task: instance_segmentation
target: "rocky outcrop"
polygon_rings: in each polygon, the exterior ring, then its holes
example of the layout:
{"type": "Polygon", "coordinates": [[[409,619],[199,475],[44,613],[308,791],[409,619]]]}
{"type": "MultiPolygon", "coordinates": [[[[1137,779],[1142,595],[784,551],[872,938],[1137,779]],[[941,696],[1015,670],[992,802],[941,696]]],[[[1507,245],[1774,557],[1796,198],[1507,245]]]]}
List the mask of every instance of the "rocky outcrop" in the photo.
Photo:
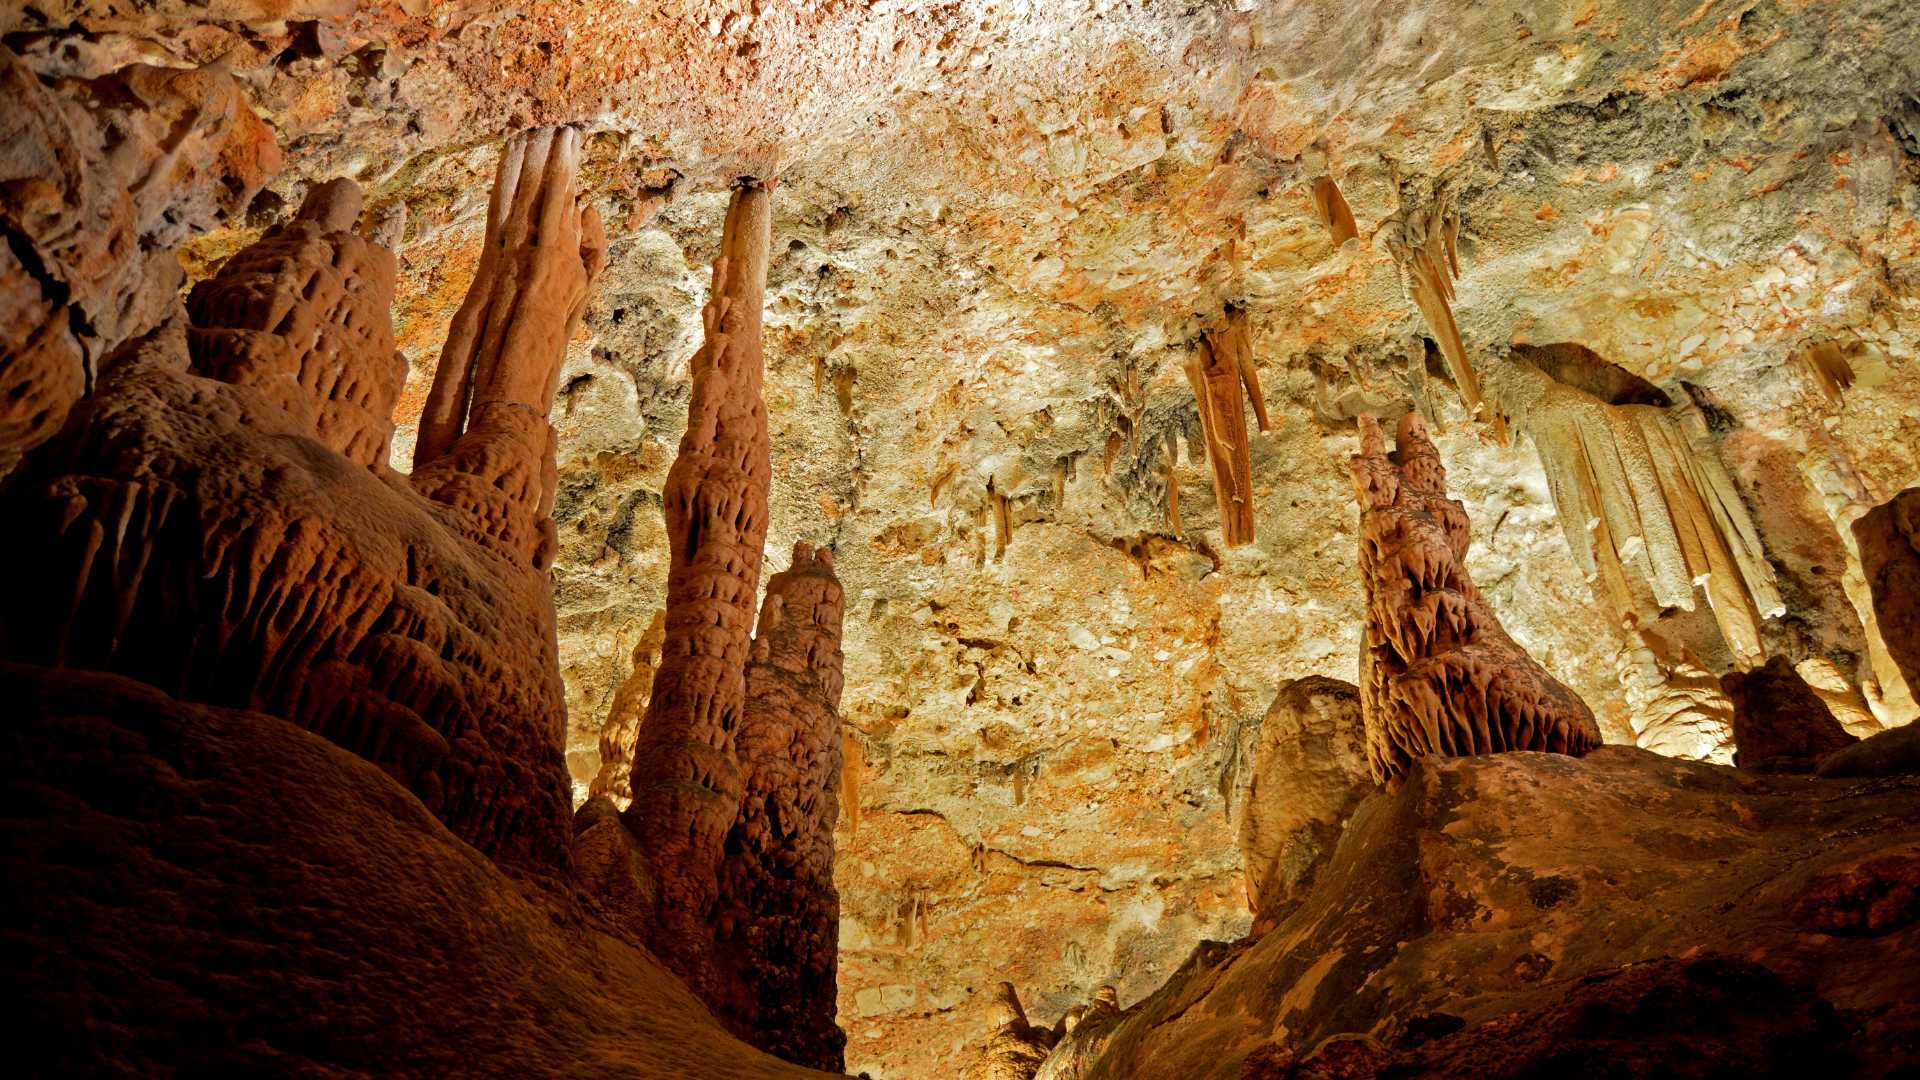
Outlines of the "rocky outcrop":
{"type": "Polygon", "coordinates": [[[1058,1033],[1030,1024],[1012,984],[1002,981],[995,991],[988,1022],[988,1034],[972,1059],[959,1074],[960,1080],[1031,1080],[1056,1041],[1058,1033]]]}
{"type": "Polygon", "coordinates": [[[1740,668],[1757,666],[1767,659],[1761,622],[1786,610],[1759,534],[1698,413],[1683,406],[1663,407],[1664,394],[1578,346],[1518,349],[1510,360],[1489,366],[1487,380],[1501,408],[1531,438],[1545,467],[1553,501],[1575,558],[1621,621],[1633,626],[1651,626],[1665,608],[1694,611],[1696,588],[1703,588],[1726,649],[1740,668]]]}
{"type": "Polygon", "coordinates": [[[142,337],[104,377],[60,438],[33,454],[3,493],[17,527],[0,542],[18,563],[46,569],[0,600],[0,635],[9,656],[121,672],[194,701],[256,709],[289,719],[372,761],[408,787],[462,839],[504,863],[547,874],[566,868],[569,800],[559,749],[565,714],[554,644],[553,606],[537,537],[551,534],[551,437],[544,418],[570,325],[597,260],[592,216],[577,206],[570,132],[541,131],[513,139],[500,172],[500,224],[494,255],[501,264],[543,268],[511,286],[484,274],[474,288],[492,299],[488,339],[515,342],[474,379],[472,424],[407,484],[382,461],[396,371],[384,308],[392,256],[347,231],[359,198],[349,185],[322,188],[293,221],[234,258],[193,297],[192,309],[142,337]],[[551,146],[537,184],[515,185],[514,165],[551,146]]]}
{"type": "Polygon", "coordinates": [[[662,497],[671,548],[664,646],[637,741],[631,778],[633,801],[624,816],[651,868],[658,890],[652,945],[667,965],[703,995],[711,984],[711,928],[726,840],[740,809],[746,782],[735,751],[737,731],[746,707],[746,673],[767,518],[769,464],[761,328],[770,226],[768,187],[750,180],[735,189],[713,275],[712,296],[704,313],[706,340],[692,360],[693,387],[687,428],[662,497]]]}
{"type": "Polygon", "coordinates": [[[1860,741],[1841,727],[1823,701],[1784,657],[1776,655],[1764,665],[1750,671],[1729,673],[1721,678],[1721,686],[1733,706],[1734,766],[1760,772],[1812,772],[1824,757],[1860,741]]]}
{"type": "Polygon", "coordinates": [[[1357,689],[1351,684],[1316,676],[1288,682],[1276,695],[1246,753],[1251,765],[1243,788],[1236,793],[1237,834],[1250,911],[1254,914],[1256,932],[1273,922],[1303,895],[1336,843],[1344,823],[1360,800],[1373,789],[1367,758],[1367,738],[1357,689]]]}
{"type": "Polygon", "coordinates": [[[135,64],[99,78],[43,81],[10,49],[0,45],[0,93],[8,103],[0,125],[0,227],[8,242],[0,247],[0,477],[14,467],[21,454],[54,435],[80,397],[92,389],[121,345],[161,321],[185,278],[173,249],[195,234],[235,216],[280,166],[271,133],[247,105],[235,79],[215,66],[191,71],[135,64]]]}
{"type": "Polygon", "coordinates": [[[1920,488],[1910,488],[1859,518],[1852,527],[1870,589],[1873,607],[1888,652],[1910,684],[1920,685],[1920,488]]]}
{"type": "Polygon", "coordinates": [[[1872,1076],[1907,1060],[1920,1029],[1920,971],[1884,960],[1920,947],[1913,850],[1920,841],[1920,777],[1845,782],[1752,773],[1606,746],[1581,759],[1534,754],[1415,761],[1401,786],[1371,795],[1353,814],[1336,852],[1300,906],[1265,935],[1226,951],[1127,1012],[1084,1077],[1094,1080],[1138,1076],[1236,1079],[1245,1076],[1544,1075],[1608,1056],[1635,1063],[1626,1075],[1697,1075],[1704,1047],[1792,1076],[1799,1046],[1821,1059],[1848,1053],[1872,1076]]]}
{"type": "MultiPolygon", "coordinates": [[[[1221,327],[1206,332],[1184,366],[1197,403],[1209,463],[1213,473],[1218,511],[1226,546],[1233,547],[1251,543],[1254,538],[1254,500],[1249,439],[1242,397],[1250,399],[1260,432],[1271,428],[1253,354],[1247,314],[1243,309],[1229,307],[1221,327]]],[[[1178,486],[1169,465],[1168,516],[1174,530],[1179,531],[1178,486]]]]}
{"type": "Polygon", "coordinates": [[[744,793],[727,841],[713,916],[715,982],[709,997],[721,1020],[750,1043],[790,1061],[836,1070],[843,1066],[845,1035],[835,1023],[839,901],[834,884],[834,842],[842,758],[838,708],[842,687],[841,632],[844,598],[828,550],[796,543],[791,566],[769,578],[746,673],[746,707],[735,740],[744,793]]]}
{"type": "Polygon", "coordinates": [[[1513,642],[1467,574],[1464,560],[1471,537],[1463,505],[1447,496],[1445,470],[1420,418],[1410,412],[1399,419],[1395,449],[1390,455],[1374,418],[1360,417],[1362,447],[1350,464],[1361,511],[1360,568],[1368,602],[1362,645],[1360,695],[1370,768],[1381,782],[1400,776],[1418,758],[1534,750],[1578,755],[1600,745],[1598,726],[1586,705],[1513,642]]]}
{"type": "Polygon", "coordinates": [[[507,875],[448,829],[379,767],[273,715],[185,703],[119,676],[0,663],[0,694],[11,704],[0,734],[0,785],[8,794],[0,818],[1,921],[8,928],[0,983],[22,1026],[10,1052],[24,1075],[577,1075],[584,1069],[611,1076],[668,1080],[824,1076],[770,1058],[731,1039],[669,972],[564,890],[548,891],[507,875]]]}

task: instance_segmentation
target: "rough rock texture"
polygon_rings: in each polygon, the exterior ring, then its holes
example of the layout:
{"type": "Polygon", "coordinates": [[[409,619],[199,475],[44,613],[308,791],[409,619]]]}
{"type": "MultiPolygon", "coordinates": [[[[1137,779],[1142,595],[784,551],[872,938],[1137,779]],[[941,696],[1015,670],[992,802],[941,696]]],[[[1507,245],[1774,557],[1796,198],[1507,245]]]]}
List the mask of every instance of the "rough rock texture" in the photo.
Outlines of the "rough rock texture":
{"type": "MultiPolygon", "coordinates": [[[[1787,606],[1768,651],[1830,660],[1885,722],[1913,715],[1851,549],[1851,519],[1920,481],[1913,372],[1920,266],[1913,164],[1920,12],[1898,0],[1834,4],[1681,0],[1048,2],[579,4],[575,2],[114,4],[71,0],[0,13],[11,43],[47,78],[94,78],[133,61],[188,66],[224,57],[286,148],[290,167],[243,219],[185,253],[190,275],[239,246],[316,181],[353,175],[376,213],[406,203],[396,332],[415,372],[396,416],[402,462],[445,329],[474,272],[500,140],[529,123],[587,122],[582,181],[610,226],[610,266],[561,377],[555,587],[576,801],[596,776],[602,720],[662,599],[669,545],[657,509],[685,418],[689,371],[731,176],[779,174],[767,312],[773,491],[766,557],[777,562],[797,539],[831,542],[847,593],[845,735],[865,766],[841,831],[842,993],[854,1067],[901,1078],[934,1074],[982,1032],[986,991],[1009,978],[1045,1024],[1107,981],[1130,1003],[1159,986],[1199,940],[1244,934],[1248,916],[1228,811],[1232,749],[1285,682],[1312,674],[1355,681],[1360,597],[1345,460],[1355,449],[1353,415],[1422,409],[1473,524],[1467,567],[1515,640],[1591,705],[1608,740],[1630,742],[1660,690],[1658,669],[1620,661],[1640,644],[1584,581],[1531,442],[1497,447],[1470,421],[1393,259],[1374,242],[1382,222],[1444,181],[1460,223],[1453,317],[1478,369],[1519,343],[1580,342],[1679,401],[1699,397],[1720,457],[1753,515],[1787,606]],[[1275,430],[1250,434],[1257,540],[1226,549],[1184,360],[1225,301],[1245,307],[1275,430]],[[1335,181],[1355,219],[1356,240],[1337,244],[1312,198],[1319,177],[1335,181]],[[1800,358],[1829,343],[1853,371],[1837,402],[1800,358]],[[1168,483],[1180,487],[1181,533],[1167,527],[1168,483]]],[[[1694,650],[1714,678],[1729,664],[1694,650]]]]}
{"type": "Polygon", "coordinates": [[[1824,757],[1859,741],[1840,726],[1822,700],[1784,657],[1774,656],[1764,666],[1745,672],[1731,672],[1721,678],[1722,688],[1733,706],[1734,766],[1764,772],[1812,772],[1824,757]]]}
{"type": "Polygon", "coordinates": [[[1855,520],[1853,529],[1880,629],[1890,655],[1910,682],[1920,682],[1920,488],[1910,488],[1855,520]]]}
{"type": "Polygon", "coordinates": [[[588,788],[589,798],[607,796],[618,809],[624,811],[632,802],[631,775],[639,730],[644,719],[665,640],[665,608],[656,610],[652,621],[633,648],[631,669],[614,694],[601,730],[598,749],[599,766],[588,788]]]}
{"type": "Polygon", "coordinates": [[[693,383],[687,428],[663,495],[672,558],[668,576],[664,645],[637,740],[630,780],[634,800],[624,815],[649,863],[659,891],[650,942],[665,963],[704,996],[710,991],[713,929],[709,922],[719,895],[723,848],[740,810],[746,786],[735,742],[746,704],[746,676],[766,524],[769,479],[761,326],[770,220],[766,186],[750,182],[735,189],[713,275],[713,296],[703,314],[707,339],[691,362],[693,383]]]}
{"type": "Polygon", "coordinates": [[[568,895],[512,879],[443,826],[411,794],[366,760],[270,715],[183,703],[119,676],[0,664],[0,691],[11,704],[0,751],[0,861],[9,885],[1,904],[5,994],[22,1027],[12,1049],[14,1067],[30,1075],[478,1075],[744,1078],[824,1076],[775,1060],[729,1039],[674,977],[568,895]]]}
{"type": "MultiPolygon", "coordinates": [[[[564,720],[549,593],[532,537],[552,531],[540,508],[550,499],[551,443],[535,407],[551,396],[571,314],[568,305],[510,304],[517,290],[480,283],[502,299],[493,330],[523,343],[475,383],[476,419],[442,457],[416,471],[412,488],[376,458],[385,441],[379,403],[391,388],[392,348],[376,327],[385,259],[345,230],[355,198],[349,187],[320,193],[293,223],[240,254],[194,297],[192,329],[177,314],[110,370],[64,432],[14,474],[3,494],[18,525],[4,539],[16,564],[46,568],[0,600],[0,638],[10,656],[116,671],[197,701],[253,708],[283,716],[388,769],[464,840],[507,864],[553,873],[567,866],[568,805],[560,751],[564,720]],[[373,467],[358,469],[329,442],[373,467]]],[[[517,263],[538,247],[583,295],[593,260],[581,243],[569,162],[556,155],[539,196],[514,205],[501,257],[517,263]],[[536,209],[543,228],[526,228],[536,209]]],[[[570,146],[572,136],[546,131],[514,143],[570,146]]],[[[513,192],[512,169],[502,169],[502,190],[513,192]]]]}
{"type": "Polygon", "coordinates": [[[1239,849],[1256,933],[1268,926],[1302,896],[1333,849],[1348,816],[1372,787],[1359,695],[1354,685],[1322,677],[1310,677],[1289,683],[1280,690],[1245,750],[1248,770],[1235,795],[1239,849]]]}
{"type": "Polygon", "coordinates": [[[1407,413],[1398,421],[1395,450],[1388,454],[1379,425],[1370,417],[1360,417],[1362,446],[1350,465],[1361,510],[1360,570],[1368,602],[1362,642],[1360,697],[1370,770],[1379,782],[1398,777],[1418,758],[1534,750],[1579,755],[1601,744],[1599,729],[1586,705],[1512,641],[1463,565],[1471,530],[1463,505],[1447,496],[1445,470],[1418,414],[1407,413]]]}
{"type": "Polygon", "coordinates": [[[1911,1057],[1920,1022],[1913,967],[1884,961],[1920,945],[1914,846],[1920,839],[1920,777],[1847,783],[1752,774],[1607,746],[1582,759],[1533,754],[1419,761],[1398,790],[1378,793],[1362,805],[1306,902],[1266,935],[1233,948],[1128,1012],[1084,1077],[1375,1076],[1382,1055],[1365,1041],[1442,1075],[1584,1075],[1578,1063],[1605,1061],[1612,1043],[1638,1076],[1660,1068],[1691,1076],[1717,1044],[1730,1060],[1766,1064],[1760,1075],[1800,1075],[1804,1049],[1828,1061],[1843,1045],[1875,1076],[1911,1057]],[[1361,1040],[1354,1071],[1286,1071],[1336,1039],[1361,1040]]]}
{"type": "Polygon", "coordinates": [[[57,432],[73,404],[93,386],[116,347],[160,321],[185,278],[173,252],[184,240],[235,215],[280,165],[271,134],[249,107],[238,84],[225,71],[131,65],[93,79],[66,79],[48,88],[9,47],[0,46],[0,93],[8,103],[0,135],[0,229],[8,241],[0,253],[0,477],[13,467],[21,454],[57,432]]]}
{"type": "Polygon", "coordinates": [[[834,835],[842,761],[839,705],[842,689],[841,638],[844,598],[829,551],[798,542],[790,566],[769,578],[745,676],[746,704],[733,741],[744,783],[740,808],[726,839],[713,922],[715,982],[707,998],[723,1021],[750,1043],[790,1061],[836,1070],[843,1066],[845,1034],[836,1024],[839,898],[834,885],[834,835]]]}
{"type": "Polygon", "coordinates": [[[1030,1025],[1012,983],[1003,982],[998,986],[987,1020],[988,1034],[974,1057],[958,1075],[958,1080],[1031,1080],[1057,1040],[1059,1033],[1030,1025]]]}

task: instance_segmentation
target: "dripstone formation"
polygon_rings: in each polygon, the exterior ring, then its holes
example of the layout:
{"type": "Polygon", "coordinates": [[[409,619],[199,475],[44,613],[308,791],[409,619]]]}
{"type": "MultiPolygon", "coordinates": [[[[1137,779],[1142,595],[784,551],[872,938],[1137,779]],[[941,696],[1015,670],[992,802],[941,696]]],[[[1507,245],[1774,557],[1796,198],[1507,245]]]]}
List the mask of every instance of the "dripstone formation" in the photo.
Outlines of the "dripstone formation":
{"type": "Polygon", "coordinates": [[[1388,454],[1379,425],[1370,417],[1360,417],[1362,448],[1350,464],[1361,511],[1360,571],[1366,587],[1367,615],[1362,645],[1360,690],[1370,767],[1379,782],[1403,775],[1411,762],[1426,756],[1476,755],[1523,749],[1580,755],[1600,744],[1598,726],[1585,704],[1512,641],[1468,575],[1463,561],[1471,539],[1465,508],[1446,494],[1446,472],[1419,416],[1409,413],[1399,419],[1394,452],[1388,454]]]}

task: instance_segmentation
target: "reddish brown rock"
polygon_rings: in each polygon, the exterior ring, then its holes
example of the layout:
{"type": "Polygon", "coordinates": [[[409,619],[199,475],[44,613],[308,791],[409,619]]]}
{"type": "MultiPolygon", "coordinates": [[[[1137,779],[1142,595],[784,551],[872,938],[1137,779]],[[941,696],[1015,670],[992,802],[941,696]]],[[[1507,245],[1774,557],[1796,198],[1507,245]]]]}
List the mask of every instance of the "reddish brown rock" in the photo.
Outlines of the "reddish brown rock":
{"type": "Polygon", "coordinates": [[[550,439],[543,411],[594,260],[592,219],[576,206],[567,133],[518,137],[506,160],[525,159],[527,145],[557,146],[537,186],[522,185],[507,218],[496,262],[540,270],[507,283],[484,277],[475,284],[494,300],[491,337],[519,343],[474,380],[474,423],[408,484],[378,463],[394,360],[382,310],[391,256],[346,233],[354,192],[325,188],[295,222],[235,258],[195,299],[194,313],[216,325],[185,328],[179,316],[129,349],[59,438],[33,455],[4,491],[16,527],[1,541],[8,556],[46,570],[0,599],[0,636],[9,655],[124,673],[188,699],[279,714],[370,760],[406,785],[461,838],[507,865],[558,873],[568,865],[568,786],[560,755],[564,713],[549,583],[539,567],[537,536],[550,533],[550,439]],[[360,453],[362,469],[327,444],[360,453]]]}
{"type": "Polygon", "coordinates": [[[1910,488],[1859,518],[1852,527],[1871,592],[1874,614],[1889,653],[1910,684],[1920,685],[1920,488],[1910,488]]]}
{"type": "Polygon", "coordinates": [[[1463,561],[1471,538],[1464,506],[1447,496],[1445,469],[1417,414],[1400,418],[1394,451],[1389,455],[1377,422],[1361,416],[1362,451],[1350,461],[1361,510],[1361,572],[1367,595],[1367,617],[1362,645],[1360,692],[1371,770],[1379,782],[1401,776],[1417,758],[1533,750],[1579,755],[1601,744],[1598,727],[1586,705],[1510,639],[1468,575],[1463,561]]]}
{"type": "MultiPolygon", "coordinates": [[[[1226,545],[1233,548],[1254,540],[1254,507],[1249,439],[1242,396],[1250,399],[1260,431],[1268,431],[1271,426],[1253,357],[1247,313],[1243,309],[1229,308],[1223,326],[1205,334],[1186,364],[1186,373],[1194,392],[1215,483],[1216,502],[1226,545]]],[[[1169,518],[1174,530],[1180,532],[1177,483],[1169,463],[1169,518]]]]}
{"type": "Polygon", "coordinates": [[[134,65],[101,79],[62,79],[50,90],[11,50],[0,46],[0,94],[8,102],[0,126],[0,225],[10,241],[0,247],[0,476],[12,468],[22,453],[55,434],[74,403],[95,384],[116,348],[161,321],[184,280],[173,249],[195,233],[227,219],[244,207],[280,163],[271,135],[246,104],[233,78],[216,69],[180,70],[134,65]]]}
{"type": "Polygon", "coordinates": [[[705,313],[706,341],[693,359],[689,423],[662,497],[671,551],[665,641],[636,748],[631,781],[633,801],[624,816],[650,863],[658,894],[651,945],[666,964],[702,994],[710,985],[710,915],[717,900],[724,842],[739,813],[745,780],[736,756],[735,737],[746,707],[746,671],[768,512],[769,458],[761,328],[770,228],[768,187],[749,180],[734,191],[705,313]]]}
{"type": "Polygon", "coordinates": [[[227,383],[257,386],[298,421],[311,427],[322,444],[363,465],[385,467],[393,428],[392,411],[406,377],[407,364],[395,350],[391,314],[396,268],[392,252],[351,232],[360,215],[362,194],[351,181],[337,180],[314,187],[293,219],[270,229],[261,239],[222,265],[214,277],[194,287],[188,302],[193,373],[227,383]]]}
{"type": "Polygon", "coordinates": [[[1057,1040],[1054,1032],[1030,1024],[1012,984],[1004,981],[996,988],[990,1010],[987,1037],[960,1074],[960,1080],[1031,1080],[1057,1040]]]}
{"type": "Polygon", "coordinates": [[[1825,704],[1784,656],[1776,654],[1763,666],[1746,672],[1734,671],[1721,677],[1721,687],[1733,705],[1734,764],[1740,768],[1765,772],[1810,772],[1827,756],[1860,741],[1841,727],[1825,704]]]}
{"type": "Polygon", "coordinates": [[[835,1023],[839,903],[832,876],[842,750],[838,706],[842,688],[841,632],[844,598],[829,552],[796,543],[792,565],[769,579],[746,673],[746,708],[734,742],[743,781],[743,796],[727,840],[713,915],[714,980],[708,999],[723,1022],[751,1044],[789,1061],[835,1070],[843,1067],[845,1035],[835,1023]]]}
{"type": "Polygon", "coordinates": [[[0,870],[8,884],[0,898],[0,987],[20,1026],[9,1052],[20,1075],[602,1076],[686,1080],[824,1076],[765,1056],[728,1037],[676,978],[563,889],[550,891],[504,874],[371,763],[272,715],[184,703],[119,676],[0,663],[0,695],[11,704],[0,732],[0,870]]]}

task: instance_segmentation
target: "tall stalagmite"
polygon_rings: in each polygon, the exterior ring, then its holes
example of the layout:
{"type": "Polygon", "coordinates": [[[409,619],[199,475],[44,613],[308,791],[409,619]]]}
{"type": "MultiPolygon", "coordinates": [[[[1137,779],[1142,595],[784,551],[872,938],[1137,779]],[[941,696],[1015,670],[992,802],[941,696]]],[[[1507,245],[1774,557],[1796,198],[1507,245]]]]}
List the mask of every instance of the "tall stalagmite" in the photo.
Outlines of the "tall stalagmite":
{"type": "Polygon", "coordinates": [[[1470,542],[1468,518],[1461,503],[1447,497],[1445,469],[1417,414],[1408,413],[1399,420],[1395,450],[1389,455],[1378,423],[1370,416],[1359,417],[1363,447],[1350,463],[1361,511],[1360,565],[1368,602],[1362,647],[1360,690],[1371,771],[1382,782],[1404,773],[1412,760],[1429,755],[1458,756],[1526,750],[1581,754],[1601,744],[1598,726],[1587,706],[1510,639],[1468,575],[1463,561],[1470,542]]]}
{"type": "Polygon", "coordinates": [[[838,706],[843,685],[841,639],[844,599],[829,551],[797,542],[791,566],[769,578],[746,673],[746,709],[735,740],[745,792],[726,840],[719,895],[713,916],[715,981],[710,999],[722,1021],[751,1043],[788,1060],[836,1071],[843,1067],[845,1036],[835,1023],[839,900],[833,883],[835,825],[842,758],[838,706]]]}
{"type": "MultiPolygon", "coordinates": [[[[1206,333],[1184,366],[1195,395],[1215,483],[1216,502],[1226,545],[1232,547],[1253,542],[1255,529],[1250,446],[1242,399],[1243,390],[1251,402],[1260,431],[1269,431],[1271,426],[1252,353],[1250,326],[1245,310],[1229,307],[1223,325],[1206,333]]],[[[1177,488],[1170,479],[1169,513],[1178,531],[1177,488]]]]}
{"type": "Polygon", "coordinates": [[[1576,559],[1625,622],[1646,626],[1667,606],[1693,611],[1695,583],[1701,583],[1724,640],[1741,668],[1757,666],[1766,659],[1760,622],[1785,610],[1756,530],[1698,415],[1651,403],[1646,388],[1620,381],[1621,372],[1581,349],[1518,350],[1510,361],[1490,365],[1487,379],[1501,407],[1533,440],[1547,472],[1554,503],[1576,559]]]}
{"type": "Polygon", "coordinates": [[[712,295],[704,312],[706,341],[693,358],[689,421],[662,497],[671,552],[665,639],[644,722],[638,734],[631,783],[634,800],[624,815],[651,869],[657,890],[653,945],[657,956],[705,997],[710,973],[708,914],[714,910],[725,841],[739,811],[746,781],[736,756],[736,737],[746,706],[746,674],[768,513],[770,467],[761,329],[770,232],[769,184],[748,180],[736,188],[727,214],[720,253],[714,264],[712,295]]]}
{"type": "Polygon", "coordinates": [[[473,382],[471,422],[443,455],[416,469],[411,487],[383,461],[398,373],[389,326],[393,255],[351,230],[361,196],[349,182],[318,187],[293,220],[234,257],[156,328],[131,343],[59,437],[28,457],[1,494],[12,528],[0,536],[0,555],[44,570],[20,589],[0,591],[0,644],[10,656],[124,673],[193,701],[250,708],[282,716],[369,760],[402,782],[459,837],[501,862],[551,874],[566,870],[568,797],[560,744],[564,715],[551,594],[538,537],[551,534],[551,437],[544,418],[567,342],[603,250],[595,214],[581,209],[574,175],[577,134],[547,130],[512,138],[501,169],[490,251],[474,290],[493,298],[488,323],[446,359],[490,358],[473,382]],[[541,182],[517,184],[529,161],[541,182]]]}

